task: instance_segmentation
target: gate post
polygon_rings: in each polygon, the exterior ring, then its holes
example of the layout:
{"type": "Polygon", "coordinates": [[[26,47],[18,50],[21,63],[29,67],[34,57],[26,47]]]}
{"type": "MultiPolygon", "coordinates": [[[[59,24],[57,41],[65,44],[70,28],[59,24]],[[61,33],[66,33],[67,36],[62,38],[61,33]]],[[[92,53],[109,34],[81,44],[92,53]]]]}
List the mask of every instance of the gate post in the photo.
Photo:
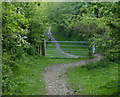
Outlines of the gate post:
{"type": "Polygon", "coordinates": [[[96,52],[95,43],[94,45],[93,43],[92,48],[92,50],[93,56],[96,52]]]}
{"type": "Polygon", "coordinates": [[[89,51],[89,55],[90,57],[93,56],[92,49],[91,45],[90,44],[88,49],[89,51]]]}
{"type": "Polygon", "coordinates": [[[46,54],[46,42],[44,38],[42,41],[41,49],[42,47],[42,56],[45,56],[46,54]]]}

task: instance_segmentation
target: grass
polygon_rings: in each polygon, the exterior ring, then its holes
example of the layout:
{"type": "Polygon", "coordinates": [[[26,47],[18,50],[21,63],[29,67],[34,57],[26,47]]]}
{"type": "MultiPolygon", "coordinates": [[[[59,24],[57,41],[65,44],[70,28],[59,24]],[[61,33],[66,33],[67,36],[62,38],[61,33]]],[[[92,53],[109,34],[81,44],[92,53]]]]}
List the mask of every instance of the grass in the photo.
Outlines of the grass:
{"type": "Polygon", "coordinates": [[[5,95],[45,95],[46,93],[45,85],[43,80],[41,79],[43,78],[42,73],[43,72],[45,67],[56,64],[68,63],[77,61],[82,60],[84,59],[52,59],[39,56],[26,56],[28,57],[18,60],[17,59],[17,63],[20,63],[15,65],[17,66],[14,67],[13,75],[9,76],[6,80],[8,80],[9,85],[10,89],[5,91],[4,94],[5,95]]]}
{"type": "Polygon", "coordinates": [[[69,68],[66,73],[67,81],[70,87],[74,90],[74,94],[87,95],[112,95],[116,94],[117,96],[118,92],[118,84],[119,86],[118,79],[118,65],[117,63],[113,63],[105,60],[101,60],[101,61],[93,63],[85,64],[84,66],[80,66],[69,68]]]}
{"type": "Polygon", "coordinates": [[[65,37],[66,36],[62,34],[64,33],[58,32],[57,27],[57,25],[55,24],[53,24],[51,30],[51,32],[53,36],[54,37],[58,40],[56,41],[66,41],[69,40],[65,37]]]}

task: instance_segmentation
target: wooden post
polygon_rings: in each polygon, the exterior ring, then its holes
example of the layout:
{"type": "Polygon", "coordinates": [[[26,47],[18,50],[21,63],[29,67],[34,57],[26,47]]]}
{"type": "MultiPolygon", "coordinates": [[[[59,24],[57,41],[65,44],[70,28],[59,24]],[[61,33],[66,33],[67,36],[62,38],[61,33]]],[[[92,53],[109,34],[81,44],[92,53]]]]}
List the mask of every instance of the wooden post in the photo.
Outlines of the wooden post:
{"type": "Polygon", "coordinates": [[[88,49],[89,51],[89,56],[93,56],[92,51],[92,47],[90,45],[88,49]]]}
{"type": "Polygon", "coordinates": [[[46,43],[44,38],[42,41],[41,49],[42,47],[42,56],[45,56],[46,54],[46,43]]]}

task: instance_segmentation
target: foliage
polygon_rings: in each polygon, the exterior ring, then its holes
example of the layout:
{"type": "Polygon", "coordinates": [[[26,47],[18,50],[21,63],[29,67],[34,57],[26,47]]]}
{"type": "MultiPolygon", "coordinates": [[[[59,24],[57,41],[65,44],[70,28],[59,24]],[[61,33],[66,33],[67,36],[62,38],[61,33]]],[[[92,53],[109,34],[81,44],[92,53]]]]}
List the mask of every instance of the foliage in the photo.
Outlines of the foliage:
{"type": "Polygon", "coordinates": [[[3,23],[2,21],[3,25],[2,23],[3,27],[3,52],[7,52],[6,51],[12,54],[16,54],[16,57],[18,53],[19,55],[19,51],[18,50],[20,49],[22,52],[23,48],[21,50],[20,48],[22,47],[26,48],[29,44],[26,40],[26,34],[29,33],[27,29],[28,25],[28,21],[25,17],[24,15],[19,12],[18,14],[17,11],[17,7],[16,9],[15,5],[8,3],[3,3],[3,18],[2,16],[3,23]],[[24,25],[24,29],[23,27],[22,25],[24,25]]]}
{"type": "Polygon", "coordinates": [[[3,94],[7,92],[10,94],[9,92],[11,89],[14,93],[15,91],[17,86],[14,86],[18,83],[12,83],[12,79],[10,82],[11,76],[13,77],[14,73],[13,71],[18,69],[20,64],[19,63],[18,59],[20,60],[25,57],[26,57],[27,54],[38,54],[38,46],[40,46],[41,41],[44,37],[44,33],[47,28],[49,21],[48,14],[49,14],[45,7],[44,9],[43,6],[47,6],[47,4],[45,3],[39,3],[33,2],[35,3],[29,2],[3,2],[2,14],[2,28],[3,32],[2,37],[2,41],[3,59],[2,57],[3,63],[3,71],[2,69],[3,75],[3,94]]]}

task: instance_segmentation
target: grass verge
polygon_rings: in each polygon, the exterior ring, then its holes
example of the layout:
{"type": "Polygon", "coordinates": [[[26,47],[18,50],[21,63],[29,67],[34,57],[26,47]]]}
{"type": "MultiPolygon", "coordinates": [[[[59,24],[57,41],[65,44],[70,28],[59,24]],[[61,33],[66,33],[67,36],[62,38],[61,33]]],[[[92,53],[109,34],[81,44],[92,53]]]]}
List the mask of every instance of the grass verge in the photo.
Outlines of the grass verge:
{"type": "Polygon", "coordinates": [[[86,64],[82,66],[73,67],[68,69],[66,73],[67,81],[70,87],[74,90],[74,94],[87,95],[118,95],[119,91],[120,92],[118,88],[119,84],[118,79],[118,65],[117,63],[113,63],[105,60],[101,60],[101,61],[93,63],[86,64]]]}

